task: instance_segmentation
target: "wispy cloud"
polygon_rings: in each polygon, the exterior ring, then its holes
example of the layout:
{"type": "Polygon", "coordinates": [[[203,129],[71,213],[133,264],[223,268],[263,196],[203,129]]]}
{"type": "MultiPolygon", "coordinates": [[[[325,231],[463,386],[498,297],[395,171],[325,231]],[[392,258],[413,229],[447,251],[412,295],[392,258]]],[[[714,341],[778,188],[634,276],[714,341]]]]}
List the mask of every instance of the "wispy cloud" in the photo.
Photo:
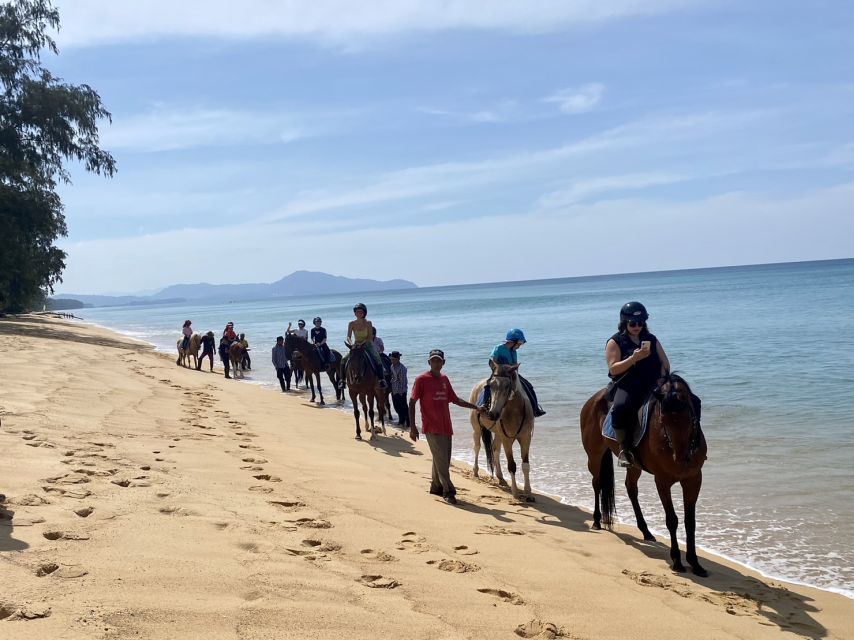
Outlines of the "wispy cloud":
{"type": "Polygon", "coordinates": [[[579,87],[563,89],[544,99],[545,103],[556,103],[561,111],[568,114],[578,114],[588,112],[597,107],[601,101],[605,88],[603,84],[599,83],[589,83],[579,87]]]}
{"type": "Polygon", "coordinates": [[[354,40],[401,35],[416,32],[433,32],[451,30],[485,30],[518,33],[558,32],[570,28],[640,16],[655,15],[681,10],[702,4],[704,0],[608,0],[573,2],[555,2],[551,0],[492,0],[487,5],[469,0],[444,0],[439,3],[429,0],[390,0],[362,3],[349,0],[244,0],[238,10],[233,0],[149,0],[145,3],[108,0],[59,0],[63,26],[59,38],[62,45],[83,46],[132,41],[148,41],[160,38],[195,36],[236,39],[267,38],[275,37],[315,40],[346,45],[354,40]]]}
{"type": "Polygon", "coordinates": [[[154,152],[199,147],[226,146],[236,144],[280,144],[317,134],[317,127],[303,123],[299,123],[284,113],[270,113],[241,110],[172,107],[158,104],[147,112],[126,117],[115,116],[112,126],[104,127],[103,140],[106,148],[142,152],[154,152]]]}
{"type": "Polygon", "coordinates": [[[445,118],[460,123],[493,124],[520,121],[523,117],[517,100],[505,99],[491,106],[473,111],[455,110],[428,106],[418,107],[416,111],[429,115],[445,118]]]}
{"type": "Polygon", "coordinates": [[[538,203],[541,207],[550,209],[569,206],[602,194],[615,193],[622,193],[681,182],[692,178],[687,175],[663,172],[655,173],[640,173],[598,177],[576,182],[569,188],[548,193],[540,197],[538,203]]]}

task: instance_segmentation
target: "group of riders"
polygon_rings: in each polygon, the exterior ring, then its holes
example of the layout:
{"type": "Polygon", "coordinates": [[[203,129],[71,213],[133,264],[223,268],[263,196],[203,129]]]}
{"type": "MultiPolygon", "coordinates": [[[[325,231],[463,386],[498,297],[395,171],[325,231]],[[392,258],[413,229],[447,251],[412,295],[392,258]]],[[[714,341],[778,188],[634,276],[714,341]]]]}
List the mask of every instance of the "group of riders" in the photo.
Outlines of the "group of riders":
{"type": "MultiPolygon", "coordinates": [[[[647,327],[649,315],[643,304],[632,300],[621,307],[617,331],[606,341],[605,358],[608,366],[610,411],[615,434],[619,447],[619,466],[628,467],[636,462],[631,450],[632,433],[638,420],[638,413],[660,381],[671,369],[663,346],[647,327]]],[[[364,349],[374,367],[380,388],[386,388],[388,371],[382,357],[384,346],[367,315],[368,311],[365,304],[359,303],[353,307],[354,319],[348,324],[346,342],[350,352],[342,358],[341,371],[345,372],[352,349],[364,349]]],[[[327,342],[328,336],[320,317],[314,317],[312,331],[306,330],[304,320],[299,320],[296,330],[289,324],[286,332],[308,341],[314,346],[324,367],[336,366],[327,342]]],[[[504,341],[493,348],[489,358],[497,365],[518,365],[518,350],[527,342],[522,329],[514,328],[507,332],[504,341]]],[[[246,355],[243,364],[246,368],[252,368],[248,354],[249,346],[244,334],[235,333],[233,322],[228,322],[219,343],[219,354],[225,364],[228,360],[228,349],[237,341],[246,355]]],[[[212,371],[215,339],[213,332],[209,331],[201,339],[202,352],[197,365],[198,370],[204,358],[209,357],[212,371]]],[[[546,413],[539,405],[534,388],[528,380],[519,375],[519,380],[530,401],[536,418],[546,413]]],[[[186,320],[183,329],[183,349],[187,349],[192,333],[191,320],[186,320]]],[[[490,388],[487,384],[478,399],[477,405],[489,407],[490,402],[490,388]]],[[[700,412],[700,399],[692,396],[695,419],[699,424],[700,412]]]]}

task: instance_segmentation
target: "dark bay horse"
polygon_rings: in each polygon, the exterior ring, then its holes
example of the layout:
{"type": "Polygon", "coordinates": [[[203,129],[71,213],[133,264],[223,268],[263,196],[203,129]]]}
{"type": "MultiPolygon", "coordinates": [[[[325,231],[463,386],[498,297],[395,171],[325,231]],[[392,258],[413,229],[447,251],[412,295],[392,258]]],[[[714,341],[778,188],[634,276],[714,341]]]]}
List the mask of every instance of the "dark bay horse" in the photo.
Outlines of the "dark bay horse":
{"type": "MultiPolygon", "coordinates": [[[[285,353],[290,355],[295,368],[297,367],[304,372],[306,381],[311,390],[311,402],[315,402],[318,393],[319,395],[319,405],[325,405],[321,384],[320,374],[326,369],[321,360],[321,356],[314,344],[290,332],[285,338],[285,353]],[[315,391],[315,381],[317,389],[317,395],[315,391]]],[[[340,354],[338,354],[338,361],[333,363],[329,375],[337,389],[337,378],[338,362],[340,362],[340,354]]],[[[333,359],[337,352],[333,352],[333,359]]],[[[343,398],[343,390],[341,394],[343,398]]]]}
{"type": "MultiPolygon", "coordinates": [[[[670,536],[670,554],[674,571],[685,572],[676,536],[678,518],[672,502],[671,488],[677,481],[682,485],[686,539],[686,558],[695,575],[706,576],[707,572],[698,562],[695,546],[696,506],[702,483],[702,467],[706,459],[707,447],[692,400],[692,392],[687,382],[677,374],[668,374],[660,386],[653,391],[650,402],[648,430],[635,450],[640,466],[654,477],[659,496],[666,515],[666,523],[670,536]]],[[[602,522],[611,529],[615,513],[613,456],[618,454],[618,443],[602,436],[602,426],[609,409],[606,389],[602,389],[592,396],[583,406],[580,417],[582,442],[587,455],[595,497],[593,529],[601,529],[602,522]]],[[[637,483],[642,471],[637,465],[627,469],[625,484],[636,518],[638,527],[646,540],[656,540],[648,528],[639,505],[637,483]]]]}
{"type": "Polygon", "coordinates": [[[371,357],[361,345],[353,346],[347,345],[350,350],[350,356],[345,369],[342,375],[346,377],[346,383],[353,408],[356,425],[356,440],[361,440],[359,402],[361,401],[367,427],[370,419],[370,440],[374,440],[374,435],[377,430],[374,421],[374,402],[377,401],[378,415],[382,428],[382,433],[386,435],[385,422],[385,391],[378,388],[379,379],[377,377],[371,357]]]}
{"type": "Polygon", "coordinates": [[[483,388],[490,385],[490,403],[485,415],[471,410],[470,421],[474,431],[474,458],[473,473],[476,478],[479,472],[478,460],[482,439],[490,472],[495,471],[500,486],[507,486],[500,466],[500,448],[504,448],[511,480],[511,489],[514,499],[534,502],[529,479],[529,454],[534,425],[534,413],[527,395],[521,385],[517,370],[519,365],[499,365],[490,360],[493,375],[489,379],[481,381],[472,390],[469,401],[475,405],[483,388]],[[517,440],[520,446],[525,490],[520,494],[516,482],[516,464],[513,455],[512,446],[517,440]]]}
{"type": "Polygon", "coordinates": [[[339,402],[344,402],[345,397],[344,390],[340,384],[339,384],[342,378],[341,368],[342,356],[340,352],[334,349],[330,349],[331,359],[330,367],[327,370],[327,374],[336,392],[336,400],[339,402]]]}

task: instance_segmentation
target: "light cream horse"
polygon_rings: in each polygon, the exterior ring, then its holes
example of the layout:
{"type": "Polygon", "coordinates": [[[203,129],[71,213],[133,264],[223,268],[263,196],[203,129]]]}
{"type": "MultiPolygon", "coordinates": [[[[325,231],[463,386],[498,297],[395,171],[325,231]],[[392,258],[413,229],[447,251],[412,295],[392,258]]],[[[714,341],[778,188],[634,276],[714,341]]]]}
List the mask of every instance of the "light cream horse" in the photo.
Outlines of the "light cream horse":
{"type": "Polygon", "coordinates": [[[182,348],[183,338],[177,341],[177,345],[178,357],[175,364],[186,367],[190,366],[190,359],[191,357],[194,361],[193,367],[198,368],[198,356],[201,344],[201,337],[198,333],[194,333],[190,339],[188,348],[185,350],[182,348]]]}
{"type": "Polygon", "coordinates": [[[242,368],[242,364],[247,350],[243,348],[238,341],[234,341],[230,346],[228,351],[232,373],[234,378],[245,378],[242,368]]]}
{"type": "Polygon", "coordinates": [[[485,447],[488,467],[497,477],[500,486],[507,486],[500,466],[500,450],[502,445],[506,456],[513,498],[534,502],[529,479],[529,453],[534,424],[534,413],[530,402],[521,384],[517,370],[519,365],[499,365],[490,360],[493,375],[475,386],[470,395],[470,403],[476,404],[482,389],[489,384],[491,396],[488,411],[483,414],[471,411],[470,419],[474,432],[474,476],[479,476],[478,459],[482,440],[485,447]],[[514,441],[520,442],[524,487],[521,497],[516,482],[516,466],[512,449],[514,441]]]}

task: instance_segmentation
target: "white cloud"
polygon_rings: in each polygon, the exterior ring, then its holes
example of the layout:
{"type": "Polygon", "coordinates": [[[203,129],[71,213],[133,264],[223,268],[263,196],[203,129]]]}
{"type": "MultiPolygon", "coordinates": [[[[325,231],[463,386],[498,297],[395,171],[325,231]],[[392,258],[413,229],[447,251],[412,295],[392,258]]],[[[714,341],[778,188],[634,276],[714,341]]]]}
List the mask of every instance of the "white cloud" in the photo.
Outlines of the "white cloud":
{"type": "Polygon", "coordinates": [[[600,102],[603,96],[605,87],[600,83],[590,83],[574,88],[565,88],[544,99],[546,103],[556,103],[561,111],[568,114],[578,114],[588,112],[594,109],[600,102]]]}
{"type": "Polygon", "coordinates": [[[571,205],[593,196],[611,192],[621,192],[629,190],[637,190],[680,182],[691,179],[690,177],[681,174],[662,172],[654,173],[641,173],[599,177],[583,180],[573,183],[569,189],[561,190],[545,194],[539,199],[538,204],[544,208],[559,208],[571,205]]]}
{"type": "Polygon", "coordinates": [[[579,0],[560,2],[552,0],[491,0],[488,4],[474,0],[374,0],[366,2],[347,0],[245,0],[238,5],[232,0],[149,0],[145,3],[110,0],[59,0],[63,28],[59,35],[60,45],[79,46],[191,36],[239,39],[266,37],[307,39],[346,45],[361,39],[393,36],[416,32],[433,32],[449,30],[491,30],[518,33],[555,32],[575,27],[634,17],[661,14],[703,4],[708,0],[579,0]]]}
{"type": "Polygon", "coordinates": [[[124,150],[144,152],[154,152],[199,147],[286,143],[315,134],[306,124],[298,124],[285,113],[259,112],[239,110],[171,107],[157,105],[146,113],[124,117],[116,115],[111,126],[104,127],[102,136],[104,147],[113,150],[124,150]]]}

